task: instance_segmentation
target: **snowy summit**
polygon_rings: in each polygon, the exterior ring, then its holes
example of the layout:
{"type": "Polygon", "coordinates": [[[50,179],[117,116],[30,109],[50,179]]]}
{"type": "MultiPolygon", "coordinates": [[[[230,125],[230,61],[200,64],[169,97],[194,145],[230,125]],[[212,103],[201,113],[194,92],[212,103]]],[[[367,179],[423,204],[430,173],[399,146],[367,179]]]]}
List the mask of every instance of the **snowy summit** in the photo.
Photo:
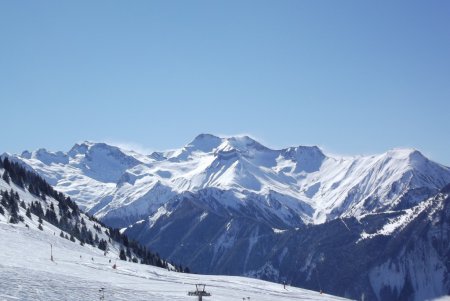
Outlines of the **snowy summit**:
{"type": "MultiPolygon", "coordinates": [[[[227,207],[241,206],[251,193],[276,199],[285,210],[272,212],[283,220],[300,219],[302,223],[320,223],[342,216],[358,216],[378,210],[387,210],[402,205],[404,195],[409,191],[419,188],[416,201],[437,191],[450,181],[450,169],[426,158],[418,151],[411,149],[395,149],[379,155],[348,157],[329,156],[316,146],[298,146],[275,150],[264,146],[248,136],[230,137],[223,138],[208,134],[201,134],[182,148],[170,151],[141,154],[103,143],[86,142],[76,145],[68,152],[49,152],[44,149],[12,156],[16,160],[36,171],[57,189],[72,197],[83,208],[100,218],[115,220],[122,226],[128,225],[156,212],[174,196],[184,192],[198,192],[203,190],[214,189],[232,192],[224,202],[227,207]]],[[[261,203],[268,210],[274,210],[261,203]]]]}

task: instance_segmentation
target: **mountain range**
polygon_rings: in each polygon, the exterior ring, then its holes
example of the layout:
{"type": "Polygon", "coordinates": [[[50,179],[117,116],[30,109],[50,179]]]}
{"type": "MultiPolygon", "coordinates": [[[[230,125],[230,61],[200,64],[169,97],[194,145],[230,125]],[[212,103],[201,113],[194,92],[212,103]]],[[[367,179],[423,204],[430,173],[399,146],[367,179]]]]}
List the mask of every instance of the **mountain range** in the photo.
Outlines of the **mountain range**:
{"type": "Polygon", "coordinates": [[[80,207],[110,226],[122,228],[123,232],[158,252],[165,257],[188,266],[196,272],[245,275],[276,281],[285,281],[292,284],[358,299],[363,296],[368,300],[416,300],[448,294],[450,290],[449,271],[449,202],[447,185],[450,181],[450,169],[427,158],[415,149],[394,149],[378,155],[346,157],[326,154],[317,146],[298,146],[275,150],[267,147],[247,136],[224,137],[202,134],[180,149],[142,154],[103,143],[86,142],[74,145],[68,152],[52,152],[42,149],[17,155],[3,154],[39,174],[58,190],[70,196],[80,207]]]}
{"type": "Polygon", "coordinates": [[[116,229],[109,229],[90,216],[85,214],[67,197],[53,189],[34,173],[25,171],[19,166],[11,163],[7,160],[0,160],[0,300],[68,300],[72,301],[99,300],[186,300],[188,292],[195,290],[195,284],[201,283],[206,285],[206,291],[219,301],[247,299],[266,301],[276,300],[348,300],[321,293],[243,277],[200,275],[179,272],[178,268],[160,258],[119,233],[116,229]]]}

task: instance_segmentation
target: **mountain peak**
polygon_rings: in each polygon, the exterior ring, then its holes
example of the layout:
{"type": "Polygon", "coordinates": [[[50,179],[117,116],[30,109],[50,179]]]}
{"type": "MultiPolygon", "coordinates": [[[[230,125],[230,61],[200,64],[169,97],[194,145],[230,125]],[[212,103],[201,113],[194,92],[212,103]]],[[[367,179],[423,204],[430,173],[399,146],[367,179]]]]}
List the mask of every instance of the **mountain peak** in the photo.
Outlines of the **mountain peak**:
{"type": "Polygon", "coordinates": [[[388,155],[393,156],[400,156],[407,157],[414,153],[420,153],[419,151],[413,148],[394,148],[387,151],[387,153],[388,155]]]}
{"type": "Polygon", "coordinates": [[[92,151],[100,149],[105,150],[121,150],[119,147],[102,142],[98,142],[88,141],[87,140],[81,143],[76,143],[71,149],[68,153],[71,157],[77,154],[85,154],[88,152],[92,152],[92,151]]]}
{"type": "Polygon", "coordinates": [[[194,141],[199,140],[199,141],[203,140],[216,139],[221,139],[221,138],[215,135],[207,133],[202,133],[198,135],[194,138],[194,141]]]}
{"type": "Polygon", "coordinates": [[[425,163],[429,161],[430,160],[426,157],[419,151],[413,148],[398,148],[390,150],[384,154],[387,155],[385,156],[398,160],[403,160],[408,162],[412,165],[416,166],[425,163]]]}
{"type": "Polygon", "coordinates": [[[54,163],[66,164],[68,161],[65,153],[64,153],[60,151],[55,152],[51,152],[44,148],[41,148],[36,151],[32,153],[26,151],[22,153],[22,156],[29,159],[33,157],[44,163],[48,165],[54,163]]]}
{"type": "Polygon", "coordinates": [[[223,139],[225,143],[222,143],[221,149],[226,150],[234,149],[239,151],[243,151],[245,152],[251,149],[258,150],[267,150],[268,148],[259,143],[259,142],[248,136],[244,135],[245,136],[234,136],[226,138],[223,139]]]}
{"type": "Polygon", "coordinates": [[[320,158],[322,159],[326,157],[322,151],[318,146],[298,146],[296,147],[290,147],[282,150],[282,152],[285,156],[290,158],[293,159],[297,159],[301,157],[305,157],[305,156],[310,158],[320,158]]]}
{"type": "Polygon", "coordinates": [[[319,170],[323,162],[326,157],[320,148],[316,146],[298,146],[296,147],[292,147],[282,150],[282,153],[284,157],[293,161],[296,162],[296,172],[303,172],[301,171],[309,172],[313,172],[319,170]]]}
{"type": "Polygon", "coordinates": [[[81,143],[76,143],[70,150],[67,155],[74,156],[77,154],[82,154],[86,153],[89,149],[94,143],[89,141],[85,141],[81,143]]]}
{"type": "Polygon", "coordinates": [[[199,150],[203,152],[210,152],[217,148],[220,150],[228,151],[233,149],[240,151],[246,151],[252,148],[260,150],[267,148],[252,138],[246,135],[240,136],[220,137],[210,134],[200,134],[191,142],[184,148],[188,149],[199,150]]]}
{"type": "Polygon", "coordinates": [[[20,156],[24,158],[29,159],[32,157],[32,153],[30,151],[26,150],[22,152],[20,156]]]}
{"type": "Polygon", "coordinates": [[[201,134],[197,136],[196,136],[193,141],[192,141],[185,147],[195,150],[199,150],[203,152],[209,152],[220,145],[222,142],[222,138],[216,136],[211,134],[201,134]]]}
{"type": "Polygon", "coordinates": [[[39,148],[36,152],[36,154],[45,154],[49,153],[46,148],[39,148]]]}

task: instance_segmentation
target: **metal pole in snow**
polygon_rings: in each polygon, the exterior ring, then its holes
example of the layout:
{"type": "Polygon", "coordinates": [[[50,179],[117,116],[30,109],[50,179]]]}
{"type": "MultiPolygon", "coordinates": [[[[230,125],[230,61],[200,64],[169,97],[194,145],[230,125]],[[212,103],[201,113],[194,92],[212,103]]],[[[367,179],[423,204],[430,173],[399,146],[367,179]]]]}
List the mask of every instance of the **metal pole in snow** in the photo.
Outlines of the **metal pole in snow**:
{"type": "Polygon", "coordinates": [[[51,261],[55,261],[53,260],[52,249],[52,245],[50,242],[51,252],[51,261]]]}

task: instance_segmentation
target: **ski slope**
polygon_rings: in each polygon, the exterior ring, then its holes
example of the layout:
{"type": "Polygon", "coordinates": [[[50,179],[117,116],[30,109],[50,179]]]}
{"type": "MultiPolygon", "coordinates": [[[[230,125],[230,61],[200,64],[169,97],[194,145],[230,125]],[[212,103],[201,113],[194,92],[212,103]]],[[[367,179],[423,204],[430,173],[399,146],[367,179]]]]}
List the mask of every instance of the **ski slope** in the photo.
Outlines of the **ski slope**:
{"type": "Polygon", "coordinates": [[[98,300],[100,296],[99,289],[105,287],[105,300],[196,300],[196,297],[187,297],[187,292],[193,290],[196,283],[205,283],[207,290],[212,296],[203,300],[259,300],[263,301],[284,300],[346,300],[346,299],[288,286],[284,290],[283,285],[244,277],[199,275],[179,273],[155,267],[117,260],[117,270],[111,267],[116,262],[117,254],[104,256],[102,251],[87,245],[82,246],[58,236],[57,229],[47,223],[42,232],[33,225],[28,228],[21,223],[14,225],[6,223],[4,218],[0,218],[0,300],[98,300]],[[50,261],[50,243],[52,247],[54,261],[50,261]]]}

